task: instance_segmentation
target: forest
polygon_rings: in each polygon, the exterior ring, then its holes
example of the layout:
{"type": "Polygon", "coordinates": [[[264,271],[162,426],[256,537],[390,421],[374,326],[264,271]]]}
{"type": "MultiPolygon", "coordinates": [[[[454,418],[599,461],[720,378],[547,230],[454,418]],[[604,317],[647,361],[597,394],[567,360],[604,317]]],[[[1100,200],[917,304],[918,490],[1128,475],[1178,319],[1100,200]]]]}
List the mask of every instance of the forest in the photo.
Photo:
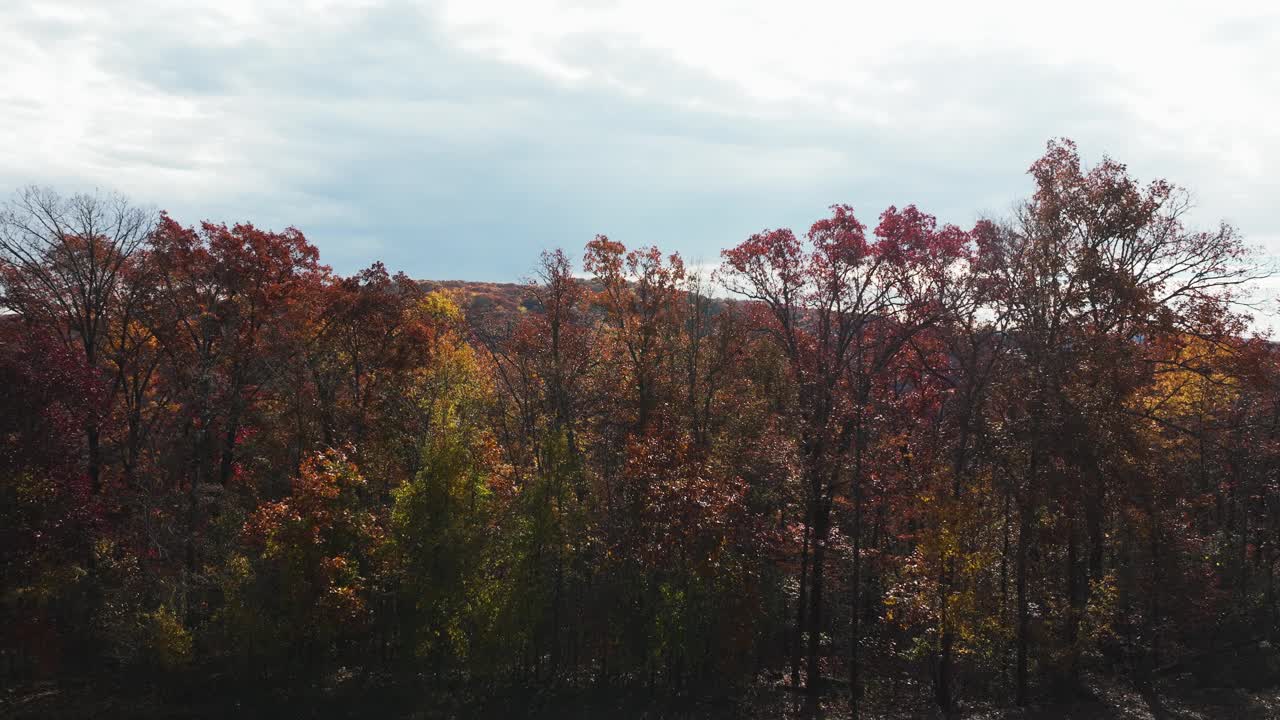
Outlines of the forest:
{"type": "MultiPolygon", "coordinates": [[[[1071,140],[1053,140],[1028,169],[1028,194],[1007,213],[962,229],[911,205],[866,213],[838,204],[805,231],[764,230],[723,251],[716,267],[700,268],[654,246],[629,247],[604,235],[530,259],[530,279],[518,285],[418,281],[377,262],[349,277],[332,271],[301,232],[211,221],[192,226],[114,193],[64,194],[36,185],[13,193],[0,219],[0,685],[0,714],[40,713],[39,692],[151,698],[197,715],[292,707],[284,716],[518,716],[612,702],[739,717],[769,697],[836,717],[959,716],[979,708],[1038,708],[1104,682],[1157,698],[1169,686],[1270,688],[1280,682],[1280,350],[1252,319],[1270,268],[1234,226],[1192,224],[1189,191],[1164,180],[1141,181],[1113,158],[1087,165],[1071,140]]],[[[409,238],[426,255],[440,239],[409,238]]]]}

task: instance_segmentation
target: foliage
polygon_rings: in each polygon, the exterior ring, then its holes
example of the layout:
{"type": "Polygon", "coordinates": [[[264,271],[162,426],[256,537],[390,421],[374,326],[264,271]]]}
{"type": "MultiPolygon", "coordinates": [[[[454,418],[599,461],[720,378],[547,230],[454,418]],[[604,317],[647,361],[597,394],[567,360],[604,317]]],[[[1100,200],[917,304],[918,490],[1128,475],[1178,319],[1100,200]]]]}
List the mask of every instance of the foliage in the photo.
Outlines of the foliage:
{"type": "Polygon", "coordinates": [[[1188,229],[1186,193],[1164,181],[1142,184],[1111,158],[1087,168],[1070,141],[1053,141],[1029,170],[1034,192],[1008,217],[961,230],[912,206],[886,208],[871,225],[840,204],[802,233],[765,229],[726,251],[712,277],[653,246],[632,249],[601,234],[586,244],[580,269],[563,250],[545,252],[526,284],[419,283],[378,263],[347,277],[332,272],[301,232],[206,222],[192,228],[110,197],[21,190],[0,217],[0,386],[0,670],[21,681],[110,672],[164,684],[183,677],[273,688],[379,687],[386,679],[448,695],[459,687],[622,690],[678,696],[741,692],[766,678],[816,694],[842,688],[856,713],[863,695],[927,686],[940,708],[1074,691],[1093,673],[1109,673],[1144,686],[1171,672],[1211,679],[1222,657],[1255,658],[1280,634],[1280,349],[1250,332],[1238,301],[1260,271],[1234,228],[1188,229]]]}

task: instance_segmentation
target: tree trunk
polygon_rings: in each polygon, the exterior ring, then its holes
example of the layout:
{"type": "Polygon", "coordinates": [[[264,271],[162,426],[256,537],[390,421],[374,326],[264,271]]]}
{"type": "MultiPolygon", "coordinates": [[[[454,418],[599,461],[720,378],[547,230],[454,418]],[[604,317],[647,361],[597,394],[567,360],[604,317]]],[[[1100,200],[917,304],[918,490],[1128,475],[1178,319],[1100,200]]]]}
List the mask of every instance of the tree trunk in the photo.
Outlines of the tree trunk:
{"type": "Polygon", "coordinates": [[[821,688],[821,679],[818,656],[823,625],[822,618],[826,543],[829,535],[829,509],[823,499],[818,498],[815,513],[812,570],[812,586],[810,590],[809,633],[806,687],[811,694],[817,694],[821,688]]]}
{"type": "Polygon", "coordinates": [[[94,496],[100,495],[103,490],[101,478],[101,464],[100,431],[96,422],[90,422],[86,429],[88,456],[87,460],[88,464],[87,468],[91,489],[94,496]]]}
{"type": "Polygon", "coordinates": [[[1030,537],[1032,531],[1031,510],[1025,504],[1020,510],[1020,524],[1018,540],[1016,572],[1016,588],[1018,621],[1017,630],[1016,697],[1016,702],[1020,707],[1027,704],[1027,674],[1029,631],[1029,613],[1027,587],[1028,573],[1028,557],[1030,537]]]}
{"type": "Polygon", "coordinates": [[[864,438],[860,421],[855,434],[855,452],[854,473],[851,481],[854,498],[853,539],[853,563],[851,583],[851,602],[850,661],[849,672],[850,706],[852,718],[857,718],[859,714],[859,703],[862,693],[860,678],[860,646],[862,599],[862,574],[861,551],[863,512],[863,498],[862,487],[864,438]]]}
{"type": "Polygon", "coordinates": [[[791,682],[793,688],[800,688],[800,667],[802,650],[805,639],[807,603],[808,599],[807,593],[809,566],[809,557],[811,530],[811,511],[806,511],[804,520],[801,565],[800,569],[795,631],[791,649],[791,682]]]}
{"type": "Polygon", "coordinates": [[[1077,678],[1079,650],[1078,646],[1079,628],[1085,605],[1086,593],[1080,582],[1077,522],[1073,519],[1069,520],[1066,566],[1066,580],[1068,607],[1066,620],[1065,635],[1068,644],[1066,662],[1061,680],[1069,686],[1073,686],[1077,678]]]}

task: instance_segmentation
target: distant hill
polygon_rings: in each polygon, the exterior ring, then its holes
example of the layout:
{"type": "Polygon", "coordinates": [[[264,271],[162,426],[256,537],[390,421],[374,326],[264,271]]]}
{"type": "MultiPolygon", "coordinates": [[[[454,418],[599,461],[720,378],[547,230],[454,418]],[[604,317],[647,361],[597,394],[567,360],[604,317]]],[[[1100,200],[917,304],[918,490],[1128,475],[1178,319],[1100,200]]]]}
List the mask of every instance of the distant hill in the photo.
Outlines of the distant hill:
{"type": "Polygon", "coordinates": [[[501,283],[455,280],[427,280],[421,282],[422,287],[428,291],[445,290],[456,294],[465,313],[469,318],[493,314],[499,315],[514,314],[537,309],[537,303],[528,295],[528,286],[523,283],[501,283]]]}
{"type": "MultiPolygon", "coordinates": [[[[456,294],[464,312],[469,319],[488,318],[503,318],[524,312],[539,310],[539,304],[530,296],[527,283],[504,283],[458,280],[423,280],[419,283],[426,291],[445,290],[456,294]]],[[[712,313],[719,313],[732,301],[723,297],[712,297],[710,305],[712,313]]],[[[601,286],[589,279],[581,278],[577,281],[586,286],[588,293],[601,291],[601,286]]],[[[599,307],[592,304],[593,311],[600,311],[599,307]]]]}

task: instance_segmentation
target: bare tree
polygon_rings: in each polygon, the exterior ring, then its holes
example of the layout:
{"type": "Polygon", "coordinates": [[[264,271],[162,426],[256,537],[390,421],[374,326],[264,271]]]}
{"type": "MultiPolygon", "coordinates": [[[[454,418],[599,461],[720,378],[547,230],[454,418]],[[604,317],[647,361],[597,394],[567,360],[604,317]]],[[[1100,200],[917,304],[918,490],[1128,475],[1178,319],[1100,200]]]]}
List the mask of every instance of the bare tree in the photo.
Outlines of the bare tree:
{"type": "MultiPolygon", "coordinates": [[[[0,210],[0,304],[27,320],[50,328],[69,346],[82,350],[87,366],[97,368],[118,295],[116,291],[124,266],[150,233],[156,213],[133,204],[125,197],[112,193],[77,194],[65,197],[50,189],[31,186],[18,191],[0,210]]],[[[100,489],[101,459],[98,422],[91,419],[86,428],[89,476],[95,492],[100,489]]]]}

